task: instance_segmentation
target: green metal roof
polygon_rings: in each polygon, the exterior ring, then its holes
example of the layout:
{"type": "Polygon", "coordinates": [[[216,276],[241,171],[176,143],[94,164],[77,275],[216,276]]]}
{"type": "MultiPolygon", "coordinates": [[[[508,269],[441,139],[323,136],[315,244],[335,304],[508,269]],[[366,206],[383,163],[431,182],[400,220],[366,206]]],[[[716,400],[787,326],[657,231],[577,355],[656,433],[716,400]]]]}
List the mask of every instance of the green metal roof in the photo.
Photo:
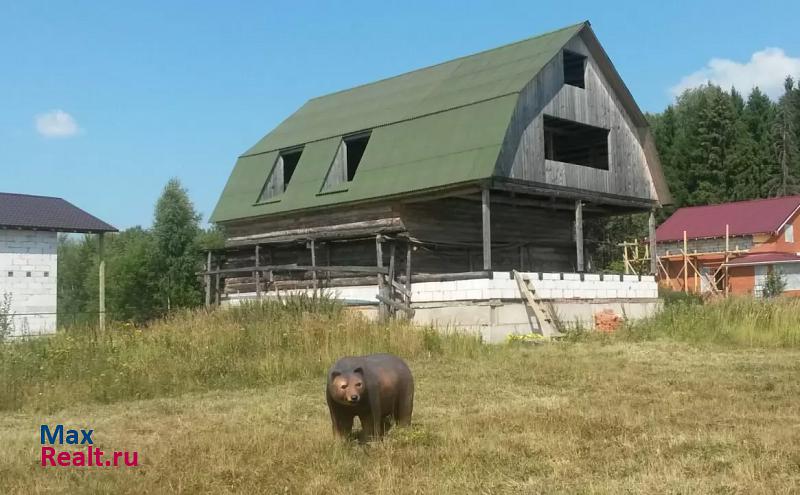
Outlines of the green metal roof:
{"type": "Polygon", "coordinates": [[[490,178],[520,91],[587,23],[581,23],[540,36],[408,73],[310,100],[239,158],[211,218],[213,223],[402,194],[490,178]],[[371,129],[372,135],[354,179],[331,192],[322,192],[322,186],[343,135],[371,129]],[[260,204],[256,202],[276,160],[278,150],[305,144],[301,158],[285,192],[271,201],[260,204]]]}

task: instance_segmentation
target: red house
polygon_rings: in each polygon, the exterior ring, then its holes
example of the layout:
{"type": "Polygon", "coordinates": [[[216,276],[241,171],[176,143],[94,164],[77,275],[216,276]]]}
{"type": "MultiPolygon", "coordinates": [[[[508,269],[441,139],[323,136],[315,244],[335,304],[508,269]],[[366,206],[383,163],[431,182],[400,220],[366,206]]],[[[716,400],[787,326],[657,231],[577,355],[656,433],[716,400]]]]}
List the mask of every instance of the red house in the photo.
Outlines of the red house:
{"type": "Polygon", "coordinates": [[[659,279],[662,285],[685,291],[760,295],[766,275],[776,269],[786,283],[786,293],[800,296],[800,195],[745,201],[714,205],[680,208],[656,230],[659,279]]]}

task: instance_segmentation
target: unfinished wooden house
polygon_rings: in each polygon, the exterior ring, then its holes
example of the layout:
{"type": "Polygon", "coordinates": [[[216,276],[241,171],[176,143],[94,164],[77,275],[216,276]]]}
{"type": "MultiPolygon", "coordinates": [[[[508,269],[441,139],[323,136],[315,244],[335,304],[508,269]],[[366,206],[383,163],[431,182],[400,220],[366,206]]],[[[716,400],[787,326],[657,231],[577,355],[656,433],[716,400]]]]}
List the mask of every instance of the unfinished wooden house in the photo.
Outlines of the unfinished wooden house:
{"type": "Polygon", "coordinates": [[[608,279],[604,289],[579,284],[602,281],[591,274],[591,257],[583,243],[583,225],[603,216],[652,211],[670,200],[648,124],[586,21],[537,37],[310,100],[239,157],[210,220],[226,230],[225,250],[209,254],[207,299],[229,301],[261,296],[275,290],[331,287],[365,303],[379,303],[380,311],[408,313],[442,301],[525,301],[524,285],[535,299],[654,300],[654,281],[608,279]],[[543,286],[545,281],[575,283],[572,289],[543,286]],[[519,284],[511,271],[524,273],[519,284]]]}

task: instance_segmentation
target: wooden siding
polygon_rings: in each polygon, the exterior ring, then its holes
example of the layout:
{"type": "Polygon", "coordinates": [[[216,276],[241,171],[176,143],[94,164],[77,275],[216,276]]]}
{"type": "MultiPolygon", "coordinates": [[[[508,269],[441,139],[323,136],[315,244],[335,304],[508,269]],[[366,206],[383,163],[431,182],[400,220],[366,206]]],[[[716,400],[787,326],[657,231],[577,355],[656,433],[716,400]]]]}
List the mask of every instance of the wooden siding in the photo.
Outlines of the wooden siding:
{"type": "Polygon", "coordinates": [[[640,132],[625,111],[580,37],[574,37],[564,49],[588,56],[585,71],[585,89],[563,84],[563,59],[559,53],[522,91],[498,160],[496,175],[514,179],[639,199],[658,200],[640,139],[640,132]],[[544,159],[543,114],[603,128],[609,129],[609,171],[544,159]]]}
{"type": "Polygon", "coordinates": [[[335,189],[343,184],[347,183],[346,145],[346,144],[343,140],[340,142],[333,160],[323,183],[321,190],[328,190],[335,189]]]}

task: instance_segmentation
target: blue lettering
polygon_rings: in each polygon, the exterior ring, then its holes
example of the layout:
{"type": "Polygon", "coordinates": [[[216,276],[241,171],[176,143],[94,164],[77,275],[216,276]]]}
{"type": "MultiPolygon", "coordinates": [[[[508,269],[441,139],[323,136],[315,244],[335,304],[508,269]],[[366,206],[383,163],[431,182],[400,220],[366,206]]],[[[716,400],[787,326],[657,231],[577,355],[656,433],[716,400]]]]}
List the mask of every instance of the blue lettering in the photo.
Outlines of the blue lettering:
{"type": "Polygon", "coordinates": [[[56,443],[63,444],[63,425],[57,425],[55,429],[52,433],[47,425],[41,425],[40,430],[40,438],[41,444],[49,443],[50,444],[54,444],[56,443]]]}

